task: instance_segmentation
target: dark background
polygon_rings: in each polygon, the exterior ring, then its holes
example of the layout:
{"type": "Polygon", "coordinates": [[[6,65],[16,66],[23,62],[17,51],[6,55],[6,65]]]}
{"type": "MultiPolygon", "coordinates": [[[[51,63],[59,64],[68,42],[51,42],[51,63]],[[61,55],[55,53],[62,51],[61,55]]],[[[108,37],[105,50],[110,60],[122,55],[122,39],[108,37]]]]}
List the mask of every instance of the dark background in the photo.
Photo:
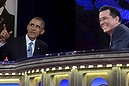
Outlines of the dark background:
{"type": "Polygon", "coordinates": [[[44,41],[48,44],[49,48],[48,53],[53,53],[64,52],[75,51],[90,50],[92,51],[93,49],[96,50],[108,49],[109,43],[109,39],[110,39],[109,35],[103,32],[99,25],[98,18],[98,11],[100,7],[104,5],[108,5],[116,7],[120,10],[123,19],[123,23],[127,26],[129,26],[129,0],[18,0],[18,12],[17,23],[17,27],[18,33],[17,31],[17,36],[21,36],[26,34],[26,28],[29,21],[31,19],[36,16],[42,17],[46,24],[45,28],[46,32],[41,36],[40,35],[40,39],[44,41]]]}
{"type": "Polygon", "coordinates": [[[46,24],[45,29],[46,32],[39,38],[44,41],[48,44],[49,48],[49,53],[65,52],[72,51],[75,49],[75,43],[74,45],[75,39],[75,1],[73,0],[18,0],[18,10],[17,25],[17,29],[18,31],[17,36],[25,35],[26,33],[26,28],[28,23],[30,19],[36,16],[42,17],[46,24]]]}

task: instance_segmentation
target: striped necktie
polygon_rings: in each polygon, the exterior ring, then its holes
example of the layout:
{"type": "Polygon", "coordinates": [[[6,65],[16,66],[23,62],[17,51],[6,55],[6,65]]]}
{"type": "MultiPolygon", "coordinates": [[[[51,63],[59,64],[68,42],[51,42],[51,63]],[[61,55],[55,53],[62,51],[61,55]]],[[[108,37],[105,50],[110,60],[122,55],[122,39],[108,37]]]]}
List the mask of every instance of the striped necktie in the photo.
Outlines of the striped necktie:
{"type": "Polygon", "coordinates": [[[33,56],[32,52],[32,48],[33,42],[30,42],[28,48],[27,52],[27,56],[28,58],[33,56]]]}

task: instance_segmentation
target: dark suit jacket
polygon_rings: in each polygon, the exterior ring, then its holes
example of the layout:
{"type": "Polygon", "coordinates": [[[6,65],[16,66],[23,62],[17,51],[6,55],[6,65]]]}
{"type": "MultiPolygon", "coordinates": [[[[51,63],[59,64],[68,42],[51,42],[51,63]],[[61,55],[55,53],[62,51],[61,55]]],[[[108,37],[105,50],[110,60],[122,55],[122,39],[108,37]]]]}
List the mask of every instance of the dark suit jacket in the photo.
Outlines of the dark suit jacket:
{"type": "Polygon", "coordinates": [[[114,50],[120,50],[129,48],[129,28],[122,24],[121,24],[116,27],[115,28],[112,33],[111,40],[111,44],[110,48],[114,50]]]}
{"type": "MultiPolygon", "coordinates": [[[[3,57],[6,58],[4,57],[8,57],[10,61],[15,60],[24,59],[22,58],[27,58],[26,45],[26,43],[25,36],[22,37],[10,38],[3,47],[4,47],[3,57]]],[[[35,48],[33,56],[42,55],[46,53],[47,53],[48,45],[44,42],[38,39],[37,39],[35,43],[35,48]]]]}
{"type": "MultiPolygon", "coordinates": [[[[4,24],[5,24],[8,31],[13,31],[14,34],[14,26],[15,16],[11,14],[5,9],[4,9],[0,17],[4,18],[3,19],[3,20],[0,24],[0,32],[1,32],[3,28],[2,29],[3,25],[4,24]]],[[[10,36],[15,36],[13,34],[10,36]]]]}

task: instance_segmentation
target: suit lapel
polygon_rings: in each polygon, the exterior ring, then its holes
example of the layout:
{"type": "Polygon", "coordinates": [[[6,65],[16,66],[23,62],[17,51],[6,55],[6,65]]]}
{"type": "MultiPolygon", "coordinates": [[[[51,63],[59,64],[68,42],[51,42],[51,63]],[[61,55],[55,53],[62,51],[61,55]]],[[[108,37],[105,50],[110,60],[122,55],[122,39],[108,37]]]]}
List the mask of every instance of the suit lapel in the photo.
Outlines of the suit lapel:
{"type": "Polygon", "coordinates": [[[39,43],[38,39],[37,41],[36,39],[35,45],[34,54],[32,55],[38,55],[40,50],[39,43]]]}
{"type": "Polygon", "coordinates": [[[23,57],[27,57],[26,45],[26,41],[25,37],[22,37],[20,41],[21,41],[20,44],[21,42],[20,46],[21,44],[20,48],[21,50],[20,51],[22,56],[23,54],[23,57]]]}

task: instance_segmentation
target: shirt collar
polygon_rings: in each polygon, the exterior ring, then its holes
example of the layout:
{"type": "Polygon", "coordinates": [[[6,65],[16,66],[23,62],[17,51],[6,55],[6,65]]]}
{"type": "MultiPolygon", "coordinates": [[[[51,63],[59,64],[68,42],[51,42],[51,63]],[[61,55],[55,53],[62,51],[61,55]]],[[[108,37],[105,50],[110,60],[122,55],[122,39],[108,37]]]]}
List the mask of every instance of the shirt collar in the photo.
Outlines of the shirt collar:
{"type": "Polygon", "coordinates": [[[34,46],[35,44],[36,39],[33,41],[30,40],[27,34],[26,35],[26,44],[30,44],[28,43],[33,42],[34,46]]]}

